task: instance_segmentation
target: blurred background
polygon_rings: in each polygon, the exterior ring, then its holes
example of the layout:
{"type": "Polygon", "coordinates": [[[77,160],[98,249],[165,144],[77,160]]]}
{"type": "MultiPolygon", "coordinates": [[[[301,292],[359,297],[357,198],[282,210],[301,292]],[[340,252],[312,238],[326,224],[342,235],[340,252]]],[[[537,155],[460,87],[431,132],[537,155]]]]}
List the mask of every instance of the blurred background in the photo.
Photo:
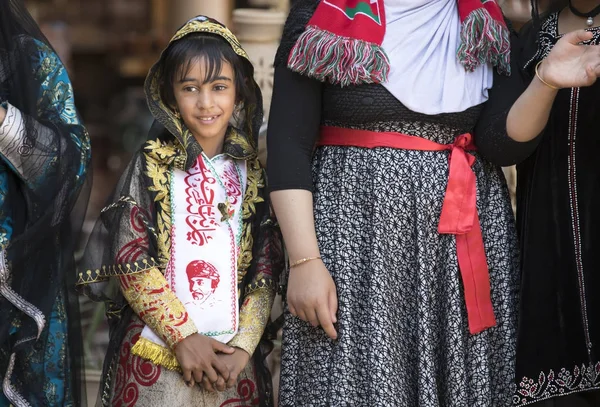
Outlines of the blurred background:
{"type": "MultiPolygon", "coordinates": [[[[226,24],[238,37],[254,64],[257,81],[262,88],[267,117],[272,88],[272,62],[291,2],[305,0],[25,0],[26,5],[66,65],[74,88],[76,105],[92,138],[92,158],[93,188],[85,224],[82,246],[107,198],[131,156],[145,140],[152,118],[146,106],[143,90],[145,76],[176,29],[191,17],[200,14],[208,15],[226,24]]],[[[89,400],[95,400],[98,381],[108,337],[102,305],[88,302],[82,299],[83,322],[89,400]]],[[[513,22],[517,29],[530,18],[529,0],[500,0],[504,12],[513,22]]],[[[270,359],[276,383],[279,353],[276,349],[270,359]]],[[[512,167],[504,170],[514,195],[515,174],[512,167]]],[[[264,156],[264,137],[261,138],[261,151],[264,156]]]]}

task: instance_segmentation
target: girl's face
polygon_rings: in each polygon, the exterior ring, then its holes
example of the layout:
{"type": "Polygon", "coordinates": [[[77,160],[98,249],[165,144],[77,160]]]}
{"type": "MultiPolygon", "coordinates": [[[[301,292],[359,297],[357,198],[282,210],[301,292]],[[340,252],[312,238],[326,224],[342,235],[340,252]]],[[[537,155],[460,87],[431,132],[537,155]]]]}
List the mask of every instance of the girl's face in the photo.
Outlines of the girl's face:
{"type": "Polygon", "coordinates": [[[214,81],[204,83],[206,76],[207,65],[201,58],[191,64],[189,72],[181,80],[174,83],[174,95],[178,109],[185,124],[202,147],[206,148],[203,144],[212,145],[216,143],[222,143],[235,107],[236,97],[233,67],[227,62],[223,61],[221,71],[214,81]]]}

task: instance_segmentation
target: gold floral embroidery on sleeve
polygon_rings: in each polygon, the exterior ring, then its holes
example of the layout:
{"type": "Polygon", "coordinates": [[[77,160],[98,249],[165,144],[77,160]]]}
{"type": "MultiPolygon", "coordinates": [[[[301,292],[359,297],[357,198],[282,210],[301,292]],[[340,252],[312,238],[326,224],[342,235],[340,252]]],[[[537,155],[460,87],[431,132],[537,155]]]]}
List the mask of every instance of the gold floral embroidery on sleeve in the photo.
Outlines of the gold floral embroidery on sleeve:
{"type": "Polygon", "coordinates": [[[170,235],[172,220],[171,222],[171,206],[169,190],[171,179],[170,166],[176,158],[177,150],[173,143],[169,142],[162,142],[158,140],[149,140],[144,147],[146,160],[146,168],[145,173],[153,183],[149,188],[149,190],[156,193],[155,199],[156,205],[157,229],[157,239],[160,263],[166,264],[170,257],[171,238],[170,235]]]}
{"type": "Polygon", "coordinates": [[[253,235],[253,228],[252,223],[247,221],[256,213],[256,204],[264,201],[260,194],[260,189],[265,187],[264,174],[258,159],[248,161],[247,187],[242,205],[242,217],[244,221],[240,245],[240,254],[238,260],[238,283],[242,282],[252,261],[252,251],[254,242],[253,235]]]}
{"type": "Polygon", "coordinates": [[[239,329],[237,334],[229,343],[230,346],[241,348],[250,355],[252,355],[259,343],[265,328],[270,319],[271,309],[273,305],[275,294],[273,290],[267,289],[261,289],[253,292],[245,298],[240,309],[239,318],[239,329]]]}
{"type": "Polygon", "coordinates": [[[162,273],[156,268],[152,268],[144,272],[119,277],[120,285],[124,296],[132,308],[140,318],[147,325],[171,348],[191,334],[197,333],[197,328],[187,312],[183,304],[169,288],[166,280],[162,273]]]}

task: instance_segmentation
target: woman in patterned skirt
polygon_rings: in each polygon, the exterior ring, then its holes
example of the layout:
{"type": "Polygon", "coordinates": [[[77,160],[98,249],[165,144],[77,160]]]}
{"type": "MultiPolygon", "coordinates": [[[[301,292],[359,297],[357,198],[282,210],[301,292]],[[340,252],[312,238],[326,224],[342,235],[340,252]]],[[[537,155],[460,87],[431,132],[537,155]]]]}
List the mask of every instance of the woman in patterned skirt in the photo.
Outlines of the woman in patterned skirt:
{"type": "Polygon", "coordinates": [[[297,1],[290,13],[276,61],[274,91],[268,137],[268,168],[272,202],[284,236],[290,260],[283,339],[280,406],[507,406],[512,403],[517,320],[518,260],[516,234],[508,191],[501,170],[483,156],[507,166],[529,155],[530,146],[507,139],[505,125],[507,112],[522,90],[518,68],[509,76],[508,52],[513,38],[494,2],[444,0],[324,1],[297,1]],[[488,31],[484,37],[477,37],[484,25],[488,31]]]}
{"type": "Polygon", "coordinates": [[[600,86],[596,81],[600,73],[600,30],[596,16],[600,11],[598,0],[573,0],[567,8],[567,1],[556,2],[542,18],[538,18],[536,2],[533,22],[524,28],[522,35],[524,49],[520,63],[530,84],[508,115],[507,129],[510,137],[537,145],[535,152],[518,167],[517,214],[522,260],[522,291],[517,356],[515,405],[580,407],[600,405],[600,285],[598,243],[599,204],[597,155],[600,144],[598,137],[600,110],[597,99],[600,86]]]}

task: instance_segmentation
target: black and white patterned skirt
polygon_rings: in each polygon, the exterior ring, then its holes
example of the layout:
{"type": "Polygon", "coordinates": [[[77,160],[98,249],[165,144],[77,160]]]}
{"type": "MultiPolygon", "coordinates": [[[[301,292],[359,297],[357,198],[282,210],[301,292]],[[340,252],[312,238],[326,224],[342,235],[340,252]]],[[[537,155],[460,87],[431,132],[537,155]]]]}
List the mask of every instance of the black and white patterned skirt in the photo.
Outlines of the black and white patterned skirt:
{"type": "Polygon", "coordinates": [[[462,283],[458,267],[454,235],[438,235],[437,228],[448,176],[448,153],[399,150],[387,148],[328,147],[317,149],[313,165],[315,217],[318,239],[323,260],[336,282],[339,305],[336,341],[330,340],[323,331],[286,313],[283,338],[280,407],[317,406],[403,406],[501,407],[510,405],[513,391],[518,285],[518,256],[513,216],[505,182],[500,170],[478,158],[473,168],[477,176],[477,203],[490,273],[492,301],[498,325],[477,335],[469,335],[462,283]]]}

